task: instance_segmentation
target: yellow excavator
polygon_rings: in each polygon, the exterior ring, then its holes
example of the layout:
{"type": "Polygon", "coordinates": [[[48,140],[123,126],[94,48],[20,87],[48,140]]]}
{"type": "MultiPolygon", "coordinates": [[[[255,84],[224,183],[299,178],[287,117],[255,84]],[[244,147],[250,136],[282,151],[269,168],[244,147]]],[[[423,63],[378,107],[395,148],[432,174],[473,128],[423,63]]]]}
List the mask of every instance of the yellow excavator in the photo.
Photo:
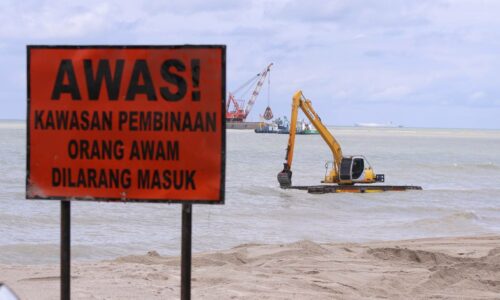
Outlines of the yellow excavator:
{"type": "Polygon", "coordinates": [[[295,142],[296,126],[299,108],[303,111],[306,116],[318,131],[331,150],[333,155],[333,163],[330,171],[326,173],[325,177],[322,183],[334,183],[340,185],[353,185],[357,183],[368,184],[379,182],[384,182],[385,178],[383,174],[376,174],[368,162],[364,157],[359,155],[353,156],[343,156],[340,145],[328,130],[312,107],[311,101],[305,98],[302,91],[298,90],[293,96],[288,145],[287,147],[284,168],[277,176],[280,187],[285,188],[291,187],[292,183],[292,173],[291,169],[295,142]]]}

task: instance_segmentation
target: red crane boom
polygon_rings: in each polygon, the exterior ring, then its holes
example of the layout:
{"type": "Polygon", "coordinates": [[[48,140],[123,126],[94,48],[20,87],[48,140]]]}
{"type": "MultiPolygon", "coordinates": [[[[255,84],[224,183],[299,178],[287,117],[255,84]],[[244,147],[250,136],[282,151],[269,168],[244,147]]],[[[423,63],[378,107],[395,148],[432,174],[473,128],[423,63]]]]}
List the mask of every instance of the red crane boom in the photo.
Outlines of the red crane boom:
{"type": "Polygon", "coordinates": [[[243,85],[234,92],[230,93],[226,105],[226,120],[229,121],[244,122],[251,110],[256,101],[257,98],[264,83],[266,77],[270,71],[270,67],[274,64],[270,63],[265,69],[243,85]],[[258,79],[255,87],[250,98],[247,102],[247,105],[243,109],[244,101],[240,101],[236,100],[234,94],[241,89],[246,86],[255,81],[255,79],[258,79]],[[229,108],[232,102],[233,104],[233,108],[230,112],[229,108]],[[240,102],[241,104],[237,103],[240,102]]]}

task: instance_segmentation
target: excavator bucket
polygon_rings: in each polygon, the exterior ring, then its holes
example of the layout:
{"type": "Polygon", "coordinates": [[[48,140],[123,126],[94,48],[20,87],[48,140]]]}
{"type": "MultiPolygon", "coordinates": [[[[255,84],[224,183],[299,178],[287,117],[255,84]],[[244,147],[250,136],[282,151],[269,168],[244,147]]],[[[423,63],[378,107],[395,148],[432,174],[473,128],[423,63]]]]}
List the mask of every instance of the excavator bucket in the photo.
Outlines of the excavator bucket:
{"type": "Polygon", "coordinates": [[[270,120],[274,117],[272,111],[270,107],[268,106],[265,111],[263,116],[265,120],[270,120]]]}
{"type": "Polygon", "coordinates": [[[279,173],[278,172],[277,178],[281,188],[286,188],[291,186],[292,184],[291,177],[292,179],[292,171],[284,169],[284,170],[279,173]]]}

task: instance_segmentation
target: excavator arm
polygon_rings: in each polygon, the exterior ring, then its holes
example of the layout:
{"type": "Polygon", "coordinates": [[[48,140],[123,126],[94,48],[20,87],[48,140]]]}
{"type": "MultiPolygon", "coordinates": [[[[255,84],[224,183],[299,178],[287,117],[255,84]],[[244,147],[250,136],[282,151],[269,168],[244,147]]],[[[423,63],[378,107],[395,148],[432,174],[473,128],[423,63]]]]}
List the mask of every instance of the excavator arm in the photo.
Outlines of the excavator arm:
{"type": "Polygon", "coordinates": [[[291,186],[291,179],[292,175],[291,166],[292,166],[296,132],[296,128],[298,113],[298,109],[300,108],[319,133],[331,150],[333,155],[333,167],[330,173],[327,177],[330,177],[331,179],[336,178],[339,171],[339,167],[343,157],[340,145],[322,122],[320,118],[312,107],[311,101],[306,99],[300,90],[293,95],[291,117],[289,129],[289,136],[284,166],[283,170],[278,175],[278,180],[281,187],[291,186]]]}

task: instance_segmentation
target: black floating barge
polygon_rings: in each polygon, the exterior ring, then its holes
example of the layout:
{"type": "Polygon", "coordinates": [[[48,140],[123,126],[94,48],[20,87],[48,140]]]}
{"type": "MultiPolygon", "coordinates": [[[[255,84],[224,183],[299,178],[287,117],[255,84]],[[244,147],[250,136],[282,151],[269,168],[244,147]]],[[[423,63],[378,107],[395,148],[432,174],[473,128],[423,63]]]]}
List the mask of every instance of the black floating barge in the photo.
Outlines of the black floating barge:
{"type": "Polygon", "coordinates": [[[384,185],[317,185],[315,186],[292,186],[284,188],[286,189],[291,189],[306,190],[312,194],[338,193],[370,193],[390,191],[397,191],[418,190],[422,190],[422,187],[418,186],[406,186],[384,185]]]}

